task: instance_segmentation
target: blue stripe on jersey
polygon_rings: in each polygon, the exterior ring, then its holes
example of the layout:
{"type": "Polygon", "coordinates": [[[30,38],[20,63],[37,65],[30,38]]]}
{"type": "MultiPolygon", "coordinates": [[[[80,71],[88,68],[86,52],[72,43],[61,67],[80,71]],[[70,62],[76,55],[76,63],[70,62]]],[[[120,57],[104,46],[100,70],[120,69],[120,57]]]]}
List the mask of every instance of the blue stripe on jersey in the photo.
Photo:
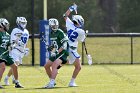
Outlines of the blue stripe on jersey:
{"type": "Polygon", "coordinates": [[[71,52],[76,58],[80,58],[80,56],[77,56],[73,53],[75,52],[71,52]]]}

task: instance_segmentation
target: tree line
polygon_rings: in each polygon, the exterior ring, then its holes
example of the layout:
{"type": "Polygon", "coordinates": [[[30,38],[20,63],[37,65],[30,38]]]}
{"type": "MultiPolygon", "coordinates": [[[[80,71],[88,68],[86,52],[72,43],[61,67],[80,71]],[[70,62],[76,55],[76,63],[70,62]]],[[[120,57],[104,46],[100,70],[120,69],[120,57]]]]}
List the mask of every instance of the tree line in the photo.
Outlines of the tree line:
{"type": "MultiPolygon", "coordinates": [[[[64,31],[65,29],[65,23],[62,15],[63,15],[68,8],[74,1],[78,6],[78,14],[82,15],[85,20],[85,24],[84,28],[89,30],[89,32],[98,33],[115,33],[122,32],[120,33],[131,32],[139,32],[140,28],[140,21],[139,23],[140,17],[140,8],[139,3],[140,5],[140,0],[48,0],[48,4],[47,8],[48,14],[48,19],[53,17],[58,19],[60,23],[60,29],[61,27],[64,31]]],[[[21,16],[22,16],[26,17],[28,21],[28,25],[27,28],[30,32],[31,28],[32,14],[32,2],[33,0],[0,0],[0,17],[4,17],[8,19],[10,23],[11,27],[11,30],[16,24],[16,17],[21,16]]],[[[34,0],[34,26],[35,33],[39,33],[39,21],[42,20],[43,20],[43,0],[34,0]]],[[[72,13],[73,15],[75,14],[73,13],[72,13]]]]}

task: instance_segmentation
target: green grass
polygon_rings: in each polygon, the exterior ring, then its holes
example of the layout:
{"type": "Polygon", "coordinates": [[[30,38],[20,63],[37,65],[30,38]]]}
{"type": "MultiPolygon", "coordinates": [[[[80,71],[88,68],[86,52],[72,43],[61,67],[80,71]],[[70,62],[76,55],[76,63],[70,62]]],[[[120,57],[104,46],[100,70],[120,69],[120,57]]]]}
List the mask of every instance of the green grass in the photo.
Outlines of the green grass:
{"type": "MultiPolygon", "coordinates": [[[[15,89],[13,84],[12,84],[9,86],[5,86],[4,85],[5,89],[0,89],[0,93],[139,93],[140,91],[139,86],[140,88],[140,65],[91,65],[93,66],[84,65],[76,80],[76,81],[79,86],[80,87],[73,87],[75,88],[67,87],[67,86],[71,77],[73,69],[73,66],[69,65],[70,66],[66,65],[61,68],[57,77],[56,82],[57,83],[56,88],[52,89],[42,89],[42,88],[49,80],[47,76],[43,67],[35,66],[36,67],[28,66],[19,66],[20,82],[26,87],[22,89],[15,89]]],[[[10,67],[8,67],[5,72],[4,75],[6,74],[9,68],[10,67]]],[[[2,80],[2,84],[4,84],[3,79],[2,80]]],[[[10,78],[10,82],[11,84],[11,80],[10,78]]]]}
{"type": "MultiPolygon", "coordinates": [[[[127,37],[115,37],[111,38],[112,37],[108,38],[87,38],[86,40],[86,44],[89,54],[92,56],[94,63],[100,64],[101,63],[131,63],[131,39],[127,37]]],[[[134,38],[133,41],[133,59],[134,63],[140,63],[140,56],[139,58],[140,52],[140,38],[134,38]]],[[[39,64],[40,62],[40,52],[39,39],[35,39],[35,64],[39,64]]],[[[31,64],[31,52],[30,50],[30,54],[29,56],[24,58],[23,63],[24,64],[31,64]]],[[[79,43],[79,46],[78,51],[80,54],[81,56],[82,52],[81,43],[79,43]]],[[[84,63],[87,63],[87,59],[85,54],[84,58],[84,60],[85,58],[84,63]]],[[[30,40],[28,45],[31,51],[31,42],[30,40]]]]}
{"type": "MultiPolygon", "coordinates": [[[[5,86],[5,89],[0,89],[0,93],[139,93],[140,91],[139,86],[140,88],[140,69],[139,65],[102,65],[99,63],[130,63],[131,48],[130,47],[130,38],[86,38],[86,43],[89,54],[91,54],[93,58],[93,62],[101,65],[94,65],[90,66],[86,65],[83,66],[81,71],[76,80],[76,81],[79,86],[80,87],[71,88],[67,87],[68,84],[72,74],[72,72],[74,68],[72,65],[67,65],[62,67],[60,70],[56,80],[57,83],[56,88],[52,89],[42,89],[43,86],[49,82],[49,80],[47,76],[43,67],[35,66],[34,67],[30,66],[20,66],[19,69],[19,79],[21,83],[26,87],[22,89],[15,89],[13,83],[9,86],[5,86]]],[[[135,38],[133,39],[134,45],[133,43],[134,49],[133,47],[134,53],[134,62],[136,63],[140,63],[140,56],[139,58],[140,52],[140,38],[135,38]]],[[[39,39],[35,39],[35,64],[39,64],[40,60],[40,55],[39,48],[40,50],[39,43],[39,39]]],[[[27,64],[31,65],[31,51],[29,56],[24,58],[23,63],[23,64],[27,64]]],[[[78,51],[81,55],[81,44],[80,42],[78,51]]],[[[9,69],[9,67],[8,66],[5,72],[4,75],[5,76],[9,69]]],[[[84,63],[88,63],[87,62],[86,56],[84,56],[85,60],[84,59],[84,63]]],[[[31,42],[30,40],[28,45],[31,50],[31,43],[31,42]]],[[[3,79],[2,80],[2,84],[4,84],[3,79]]]]}

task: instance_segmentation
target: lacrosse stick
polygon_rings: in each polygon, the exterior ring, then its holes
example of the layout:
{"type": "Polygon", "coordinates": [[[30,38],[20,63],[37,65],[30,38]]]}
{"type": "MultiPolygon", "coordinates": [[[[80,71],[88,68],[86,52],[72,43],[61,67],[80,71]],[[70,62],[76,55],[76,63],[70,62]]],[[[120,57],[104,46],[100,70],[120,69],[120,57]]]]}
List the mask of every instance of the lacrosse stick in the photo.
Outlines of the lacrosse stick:
{"type": "MultiPolygon", "coordinates": [[[[88,54],[87,49],[85,42],[85,40],[83,43],[87,57],[89,66],[90,65],[92,65],[92,58],[90,54],[88,54]]],[[[87,37],[88,30],[86,30],[86,35],[87,37]]]]}
{"type": "Polygon", "coordinates": [[[72,5],[76,7],[74,10],[77,15],[77,5],[75,3],[72,5]]]}
{"type": "Polygon", "coordinates": [[[0,58],[2,58],[2,56],[6,54],[8,51],[9,53],[9,49],[7,50],[0,55],[0,58]]]}

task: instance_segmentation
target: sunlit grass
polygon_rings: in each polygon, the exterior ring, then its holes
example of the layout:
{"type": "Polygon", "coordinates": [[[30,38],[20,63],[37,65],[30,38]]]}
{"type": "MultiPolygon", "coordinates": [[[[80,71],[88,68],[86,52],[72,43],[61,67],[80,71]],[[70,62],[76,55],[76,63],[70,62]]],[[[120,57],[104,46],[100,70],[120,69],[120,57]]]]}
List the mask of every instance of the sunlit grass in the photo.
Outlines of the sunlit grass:
{"type": "MultiPolygon", "coordinates": [[[[92,57],[95,64],[96,63],[131,63],[131,39],[128,37],[123,37],[119,38],[121,37],[105,38],[97,38],[93,37],[95,38],[87,38],[86,40],[86,44],[88,52],[92,57]]],[[[134,38],[133,41],[133,62],[136,63],[140,63],[140,56],[139,58],[140,52],[140,38],[134,38]]],[[[35,39],[35,64],[39,64],[40,62],[40,48],[39,41],[40,41],[39,39],[35,39]]],[[[28,45],[30,49],[30,54],[29,56],[24,58],[23,63],[24,64],[30,64],[30,66],[32,61],[31,57],[32,59],[31,52],[32,54],[31,43],[31,39],[28,43],[28,45]]],[[[79,43],[78,53],[79,52],[81,56],[82,54],[82,50],[81,45],[83,44],[79,43]]],[[[84,63],[87,63],[87,59],[85,54],[84,57],[84,63]]]]}
{"type": "MultiPolygon", "coordinates": [[[[10,81],[11,86],[5,86],[4,85],[5,89],[0,89],[0,93],[139,93],[140,89],[139,90],[140,84],[140,70],[139,65],[94,65],[92,66],[84,65],[76,80],[76,83],[80,86],[73,88],[68,87],[69,80],[71,79],[72,72],[74,67],[71,65],[64,65],[60,70],[58,75],[56,79],[56,84],[57,82],[56,88],[52,89],[43,89],[42,87],[49,82],[49,80],[47,76],[43,67],[35,66],[34,67],[30,66],[20,66],[19,69],[19,75],[20,73],[19,79],[22,85],[24,85],[25,88],[21,89],[15,89],[13,84],[11,84],[11,78],[10,81]]],[[[4,74],[4,77],[9,69],[9,66],[4,74]]],[[[3,79],[2,80],[2,84],[4,84],[3,79]]]]}

